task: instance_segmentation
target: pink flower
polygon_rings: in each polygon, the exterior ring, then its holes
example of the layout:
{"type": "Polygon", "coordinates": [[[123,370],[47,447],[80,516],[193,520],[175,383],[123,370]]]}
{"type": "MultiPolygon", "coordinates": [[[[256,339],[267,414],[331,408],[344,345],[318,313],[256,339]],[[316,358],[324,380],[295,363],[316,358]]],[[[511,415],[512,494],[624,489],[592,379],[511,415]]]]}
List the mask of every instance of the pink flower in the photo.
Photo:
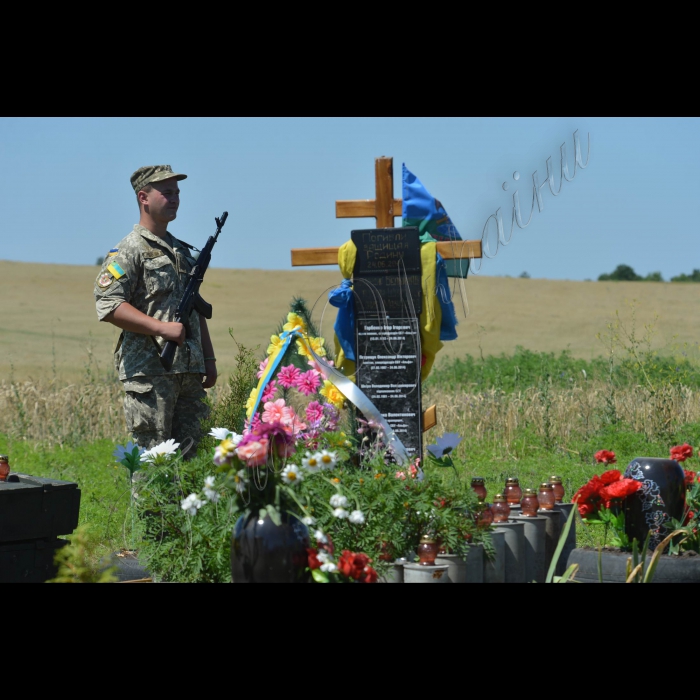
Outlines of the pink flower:
{"type": "Polygon", "coordinates": [[[403,471],[397,471],[395,474],[395,478],[402,480],[406,480],[406,473],[403,471]]]}
{"type": "Polygon", "coordinates": [[[292,407],[285,407],[282,411],[281,423],[285,426],[292,435],[296,435],[307,427],[296,414],[292,407]]]}
{"type": "Polygon", "coordinates": [[[274,449],[279,457],[284,458],[290,456],[295,453],[294,438],[284,423],[280,422],[266,423],[261,424],[257,431],[259,436],[258,440],[262,441],[264,440],[268,441],[270,449],[274,449]]]}
{"type": "Polygon", "coordinates": [[[323,409],[320,403],[316,401],[311,401],[313,402],[309,403],[306,409],[306,417],[309,422],[315,423],[321,420],[323,416],[323,409]]]}
{"type": "Polygon", "coordinates": [[[257,376],[260,380],[264,372],[267,367],[269,361],[269,357],[267,357],[260,363],[259,367],[259,371],[257,372],[257,376]]]}
{"type": "MultiPolygon", "coordinates": [[[[310,367],[311,367],[320,374],[322,374],[320,365],[312,358],[308,358],[308,363],[310,367]]],[[[324,358],[326,364],[331,365],[329,366],[334,366],[334,362],[332,360],[328,360],[324,358]]]]}
{"type": "Polygon", "coordinates": [[[241,442],[237,449],[237,456],[243,461],[245,461],[248,467],[252,467],[261,466],[265,464],[267,460],[267,453],[269,445],[268,438],[261,437],[257,440],[252,440],[244,444],[241,442]]]}
{"type": "Polygon", "coordinates": [[[283,410],[286,406],[286,401],[281,398],[273,402],[271,401],[264,403],[264,411],[262,415],[262,420],[267,423],[281,422],[283,417],[283,410]]]}
{"type": "Polygon", "coordinates": [[[297,389],[306,396],[316,393],[320,385],[319,374],[317,371],[312,369],[305,372],[300,375],[297,384],[297,389]]]}
{"type": "Polygon", "coordinates": [[[263,393],[262,400],[263,404],[273,399],[277,392],[276,383],[275,381],[272,381],[267,384],[263,393]]]}
{"type": "Polygon", "coordinates": [[[301,372],[298,368],[290,364],[280,370],[277,376],[277,380],[282,387],[286,389],[296,386],[301,372]]]}

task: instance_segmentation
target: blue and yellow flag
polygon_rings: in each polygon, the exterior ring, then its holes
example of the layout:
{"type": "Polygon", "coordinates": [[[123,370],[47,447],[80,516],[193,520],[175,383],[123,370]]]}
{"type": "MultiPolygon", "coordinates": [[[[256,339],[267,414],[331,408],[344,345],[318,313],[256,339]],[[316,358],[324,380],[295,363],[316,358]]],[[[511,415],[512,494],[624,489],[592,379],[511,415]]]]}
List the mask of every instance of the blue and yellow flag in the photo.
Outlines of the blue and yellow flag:
{"type": "MultiPolygon", "coordinates": [[[[404,163],[402,169],[402,212],[403,226],[416,226],[419,230],[419,234],[424,243],[427,239],[423,237],[427,234],[437,241],[462,241],[461,237],[441,202],[431,195],[417,177],[406,168],[404,163]]],[[[448,277],[459,277],[466,278],[469,270],[469,262],[468,259],[444,261],[448,277]]]]}

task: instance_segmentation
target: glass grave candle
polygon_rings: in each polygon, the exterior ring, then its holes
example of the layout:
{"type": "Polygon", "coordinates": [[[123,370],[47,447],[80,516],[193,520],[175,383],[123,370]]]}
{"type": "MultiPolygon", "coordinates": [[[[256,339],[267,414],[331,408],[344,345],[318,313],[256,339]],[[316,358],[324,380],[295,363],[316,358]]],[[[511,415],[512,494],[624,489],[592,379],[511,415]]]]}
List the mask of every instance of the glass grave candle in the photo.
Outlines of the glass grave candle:
{"type": "Polygon", "coordinates": [[[521,503],[521,515],[528,517],[536,517],[539,506],[539,503],[537,495],[533,489],[526,488],[524,491],[521,503]]]}
{"type": "Polygon", "coordinates": [[[555,503],[555,496],[553,487],[551,483],[542,483],[539,488],[537,496],[541,510],[553,510],[555,503]]]}
{"type": "Polygon", "coordinates": [[[423,535],[418,546],[417,551],[419,558],[419,564],[426,566],[434,566],[438,551],[438,544],[436,540],[428,535],[423,535]]]}
{"type": "Polygon", "coordinates": [[[489,504],[480,501],[475,520],[478,529],[487,529],[492,524],[494,517],[489,504]]]}
{"type": "Polygon", "coordinates": [[[476,494],[479,500],[485,501],[487,494],[485,486],[485,479],[482,477],[473,477],[471,480],[471,487],[476,494]]]}
{"type": "Polygon", "coordinates": [[[9,460],[8,456],[4,455],[0,455],[0,481],[6,481],[10,471],[9,460]]]}
{"type": "Polygon", "coordinates": [[[496,523],[507,522],[510,514],[510,507],[508,504],[504,495],[499,493],[494,496],[492,505],[491,506],[491,510],[493,514],[493,522],[496,523]]]}
{"type": "Polygon", "coordinates": [[[563,502],[564,494],[564,488],[562,484],[562,477],[554,475],[550,477],[549,483],[551,483],[553,487],[554,495],[556,504],[559,504],[563,502]]]}
{"type": "Polygon", "coordinates": [[[518,478],[512,477],[511,478],[507,478],[503,495],[505,496],[506,500],[509,505],[516,505],[520,503],[523,494],[519,482],[518,478]]]}

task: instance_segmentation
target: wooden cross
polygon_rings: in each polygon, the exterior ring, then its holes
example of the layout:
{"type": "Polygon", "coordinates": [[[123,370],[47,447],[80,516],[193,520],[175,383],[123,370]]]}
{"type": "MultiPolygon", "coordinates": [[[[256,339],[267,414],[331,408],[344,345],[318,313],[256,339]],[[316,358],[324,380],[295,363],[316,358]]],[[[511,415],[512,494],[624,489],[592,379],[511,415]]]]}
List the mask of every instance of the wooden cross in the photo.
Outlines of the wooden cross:
{"type": "MultiPolygon", "coordinates": [[[[376,221],[376,228],[394,228],[394,218],[402,216],[402,199],[393,198],[393,158],[384,156],[375,159],[375,200],[336,200],[336,218],[363,218],[374,217],[376,221]]],[[[291,266],[337,265],[339,247],[291,249],[291,266]]],[[[471,240],[469,241],[442,241],[437,243],[437,251],[445,260],[482,257],[481,240],[471,240]]],[[[423,432],[437,425],[436,408],[433,404],[423,412],[423,432]]]]}
{"type": "MultiPolygon", "coordinates": [[[[336,200],[336,218],[363,218],[374,217],[376,221],[376,228],[394,228],[394,218],[402,216],[402,199],[393,198],[393,158],[389,157],[375,158],[375,200],[336,200]]],[[[291,249],[291,266],[335,265],[338,261],[338,247],[291,249]]],[[[469,241],[442,241],[437,243],[437,252],[446,260],[482,257],[481,240],[471,240],[469,241]]]]}

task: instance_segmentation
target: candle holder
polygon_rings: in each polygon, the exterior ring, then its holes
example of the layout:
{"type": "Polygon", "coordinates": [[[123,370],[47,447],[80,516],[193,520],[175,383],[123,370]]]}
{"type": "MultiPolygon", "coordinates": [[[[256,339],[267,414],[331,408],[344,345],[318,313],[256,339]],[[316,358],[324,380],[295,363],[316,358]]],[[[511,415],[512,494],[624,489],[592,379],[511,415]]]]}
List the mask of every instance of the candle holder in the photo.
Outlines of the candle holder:
{"type": "Polygon", "coordinates": [[[8,456],[4,455],[0,455],[0,481],[6,481],[10,471],[9,460],[8,456]]]}
{"type": "Polygon", "coordinates": [[[499,493],[494,496],[493,503],[491,506],[491,510],[493,515],[493,522],[498,523],[507,522],[511,511],[510,507],[508,504],[504,495],[499,493]]]}
{"type": "Polygon", "coordinates": [[[551,483],[553,487],[554,495],[556,504],[562,503],[565,494],[564,489],[562,482],[562,477],[554,475],[550,477],[549,483],[551,483]]]}
{"type": "Polygon", "coordinates": [[[539,490],[537,496],[541,510],[553,510],[555,503],[555,499],[554,490],[552,484],[547,482],[540,484],[539,490]]]}
{"type": "Polygon", "coordinates": [[[486,501],[487,491],[485,487],[485,479],[482,477],[473,477],[471,480],[471,487],[476,494],[479,500],[486,501]]]}
{"type": "Polygon", "coordinates": [[[528,517],[536,517],[539,506],[538,496],[533,489],[526,488],[524,491],[521,503],[521,515],[528,517]]]}
{"type": "Polygon", "coordinates": [[[478,529],[487,529],[493,522],[494,516],[488,503],[480,501],[477,507],[477,511],[475,521],[478,529]]]}
{"type": "Polygon", "coordinates": [[[506,501],[510,506],[519,504],[522,498],[523,494],[521,487],[520,487],[518,478],[513,477],[507,478],[503,494],[506,499],[506,501]]]}
{"type": "Polygon", "coordinates": [[[428,535],[423,535],[417,548],[417,553],[419,557],[419,564],[423,566],[434,566],[438,551],[438,544],[436,540],[428,535]]]}

